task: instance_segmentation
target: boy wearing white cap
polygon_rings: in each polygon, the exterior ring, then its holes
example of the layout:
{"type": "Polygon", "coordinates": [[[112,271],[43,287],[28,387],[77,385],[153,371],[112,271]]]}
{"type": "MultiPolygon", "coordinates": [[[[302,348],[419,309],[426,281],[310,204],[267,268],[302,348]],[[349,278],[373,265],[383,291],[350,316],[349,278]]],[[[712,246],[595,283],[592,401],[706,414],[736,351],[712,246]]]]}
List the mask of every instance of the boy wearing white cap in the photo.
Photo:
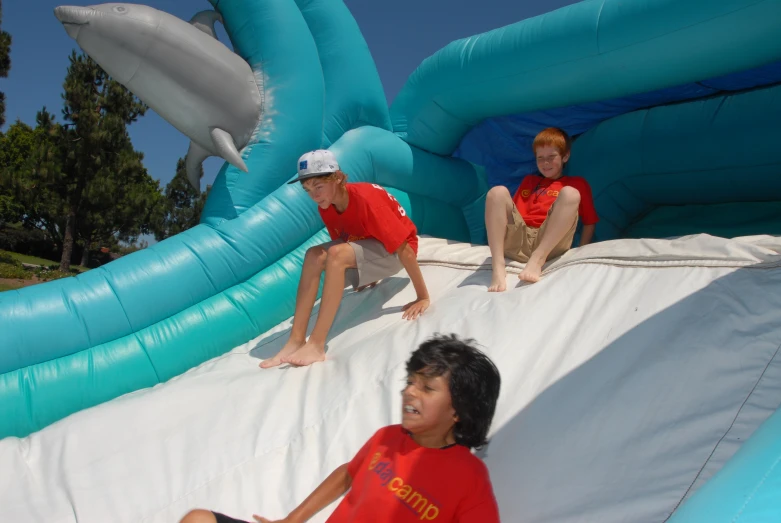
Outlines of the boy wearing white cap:
{"type": "Polygon", "coordinates": [[[415,319],[427,309],[430,303],[428,292],[417,261],[417,230],[403,208],[394,197],[378,185],[366,183],[346,183],[346,174],[341,171],[334,154],[326,150],[316,150],[303,155],[298,161],[298,176],[289,183],[300,182],[307,193],[318,205],[318,211],[333,241],[309,249],[306,254],[298,289],[294,318],[290,338],[278,354],[260,363],[261,368],[268,368],[287,363],[298,366],[305,366],[325,359],[325,341],[339,306],[347,279],[357,291],[374,286],[378,280],[391,276],[403,268],[408,273],[417,295],[416,300],[402,307],[404,319],[415,319]],[[325,278],[319,314],[310,337],[306,339],[307,326],[317,295],[321,275],[324,270],[325,278]]]}

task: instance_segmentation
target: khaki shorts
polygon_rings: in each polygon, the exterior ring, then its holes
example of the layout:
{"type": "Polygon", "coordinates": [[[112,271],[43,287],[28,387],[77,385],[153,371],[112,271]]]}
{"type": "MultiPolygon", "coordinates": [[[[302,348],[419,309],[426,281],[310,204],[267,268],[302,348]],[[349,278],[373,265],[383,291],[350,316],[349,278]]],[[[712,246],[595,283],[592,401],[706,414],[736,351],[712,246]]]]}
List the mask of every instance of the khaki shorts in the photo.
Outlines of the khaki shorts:
{"type": "MultiPolygon", "coordinates": [[[[546,228],[548,217],[539,228],[527,226],[514,203],[513,205],[512,215],[513,221],[507,225],[504,240],[504,255],[508,258],[523,263],[527,262],[533,251],[537,248],[546,228]]],[[[562,239],[553,249],[547,259],[555,258],[562,255],[570,249],[573,241],[577,226],[577,217],[571,227],[562,239]]]]}
{"type": "MultiPolygon", "coordinates": [[[[356,268],[347,269],[345,273],[346,281],[355,289],[394,275],[404,268],[397,254],[388,253],[380,241],[373,239],[365,239],[347,243],[353,248],[356,259],[356,268]]],[[[335,240],[321,245],[326,251],[330,246],[346,242],[342,240],[335,240]]]]}

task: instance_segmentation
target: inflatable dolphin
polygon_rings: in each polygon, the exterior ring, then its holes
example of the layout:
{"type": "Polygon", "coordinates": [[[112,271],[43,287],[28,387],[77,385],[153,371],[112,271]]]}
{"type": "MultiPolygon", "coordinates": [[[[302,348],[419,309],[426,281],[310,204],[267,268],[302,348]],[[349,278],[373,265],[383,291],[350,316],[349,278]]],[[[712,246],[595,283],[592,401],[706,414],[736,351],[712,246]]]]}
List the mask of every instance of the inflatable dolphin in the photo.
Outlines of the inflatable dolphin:
{"type": "Polygon", "coordinates": [[[203,160],[210,156],[218,156],[244,172],[248,171],[241,154],[259,123],[262,112],[262,100],[257,80],[248,63],[217,40],[214,30],[214,22],[222,19],[215,10],[197,13],[189,23],[166,13],[144,5],[112,3],[86,7],[60,6],[55,9],[55,15],[63,24],[68,35],[111,76],[126,87],[176,128],[191,139],[186,161],[188,180],[199,191],[203,160]]]}

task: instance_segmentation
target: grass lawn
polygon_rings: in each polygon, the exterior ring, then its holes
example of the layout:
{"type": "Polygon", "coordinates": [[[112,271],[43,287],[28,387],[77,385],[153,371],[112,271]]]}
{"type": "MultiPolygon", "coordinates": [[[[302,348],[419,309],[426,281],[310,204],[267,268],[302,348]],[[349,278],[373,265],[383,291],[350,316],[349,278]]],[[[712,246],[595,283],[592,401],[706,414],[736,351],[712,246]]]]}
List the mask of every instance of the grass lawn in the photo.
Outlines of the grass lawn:
{"type": "MultiPolygon", "coordinates": [[[[59,265],[58,262],[32,256],[15,253],[13,252],[0,250],[0,258],[7,256],[21,263],[25,263],[39,265],[46,267],[53,265],[59,265]]],[[[75,269],[79,272],[84,272],[90,269],[77,265],[71,265],[71,269],[75,269]]]]}
{"type": "Polygon", "coordinates": [[[57,262],[7,251],[0,250],[0,292],[16,289],[43,282],[77,275],[90,269],[80,266],[72,266],[69,273],[59,271],[57,262]],[[22,263],[42,266],[42,268],[25,268],[22,263]]]}

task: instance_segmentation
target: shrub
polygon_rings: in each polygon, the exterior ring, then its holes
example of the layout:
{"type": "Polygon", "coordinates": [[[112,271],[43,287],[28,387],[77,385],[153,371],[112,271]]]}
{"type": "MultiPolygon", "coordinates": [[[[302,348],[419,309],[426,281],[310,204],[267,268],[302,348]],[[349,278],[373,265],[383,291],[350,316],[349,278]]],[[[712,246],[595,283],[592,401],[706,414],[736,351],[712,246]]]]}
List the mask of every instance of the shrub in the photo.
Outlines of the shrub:
{"type": "Polygon", "coordinates": [[[6,263],[0,262],[0,278],[15,279],[28,279],[32,278],[33,274],[32,272],[25,269],[20,265],[22,264],[17,265],[6,263]]]}

